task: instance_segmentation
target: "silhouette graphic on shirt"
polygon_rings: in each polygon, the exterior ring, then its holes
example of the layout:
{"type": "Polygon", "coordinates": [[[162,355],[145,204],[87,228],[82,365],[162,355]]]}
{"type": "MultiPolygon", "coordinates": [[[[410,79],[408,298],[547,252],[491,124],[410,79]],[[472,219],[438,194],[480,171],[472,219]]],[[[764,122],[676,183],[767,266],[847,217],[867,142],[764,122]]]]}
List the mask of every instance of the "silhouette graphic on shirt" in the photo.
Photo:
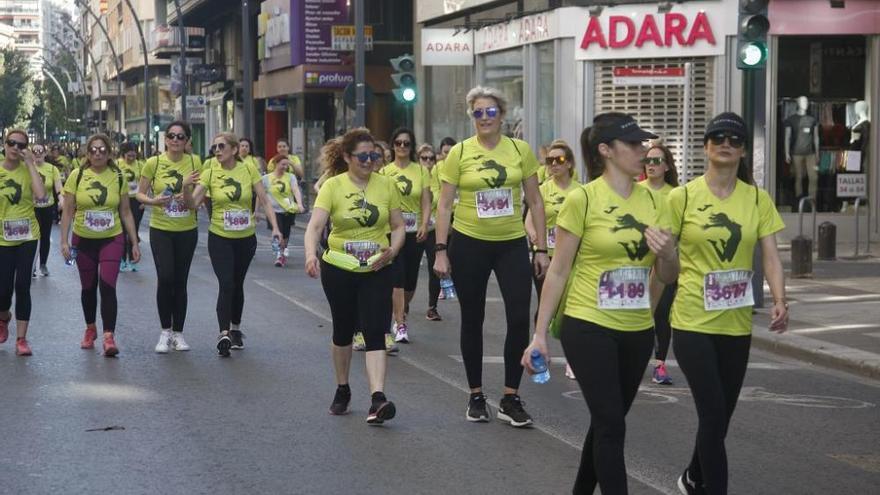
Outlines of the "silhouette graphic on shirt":
{"type": "Polygon", "coordinates": [[[727,239],[708,239],[719,259],[723,262],[732,262],[742,238],[742,226],[733,221],[724,213],[717,213],[709,216],[709,223],[702,226],[703,230],[707,230],[713,228],[724,228],[731,234],[727,239]]]}
{"type": "Polygon", "coordinates": [[[241,199],[242,189],[241,184],[237,181],[231,177],[222,177],[222,185],[220,189],[225,189],[230,187],[234,190],[230,191],[224,191],[224,193],[229,200],[233,202],[239,201],[241,199]]]}
{"type": "Polygon", "coordinates": [[[102,184],[98,181],[92,181],[86,189],[86,191],[95,190],[99,192],[95,195],[88,195],[92,200],[96,206],[105,206],[108,195],[108,189],[102,184]]]}
{"type": "Polygon", "coordinates": [[[493,171],[497,172],[497,176],[494,178],[482,177],[482,180],[486,183],[488,187],[494,189],[502,187],[506,183],[507,177],[506,168],[491,159],[483,163],[483,165],[476,170],[481,171],[493,171]]]}
{"type": "Polygon", "coordinates": [[[181,192],[183,183],[183,177],[178,171],[174,170],[167,170],[163,178],[173,180],[173,184],[170,184],[174,193],[177,194],[181,192]]]}
{"type": "Polygon", "coordinates": [[[617,218],[617,226],[611,228],[612,234],[622,230],[635,230],[639,232],[641,236],[639,241],[618,242],[625,250],[629,259],[634,261],[643,259],[649,253],[649,248],[646,241],[645,232],[647,225],[641,223],[634,217],[630,214],[625,214],[617,218]]]}
{"type": "Polygon", "coordinates": [[[413,186],[413,182],[408,178],[401,174],[396,176],[396,183],[399,190],[402,196],[410,196],[412,192],[413,186]]]}
{"type": "Polygon", "coordinates": [[[7,179],[3,182],[1,190],[10,189],[14,190],[10,193],[3,193],[9,201],[11,205],[18,205],[22,197],[22,189],[21,185],[16,182],[12,179],[7,179]]]}
{"type": "Polygon", "coordinates": [[[365,196],[358,192],[354,192],[345,196],[346,199],[350,199],[355,198],[351,206],[348,211],[352,212],[360,210],[361,212],[361,217],[353,217],[361,227],[373,227],[378,221],[380,213],[378,207],[368,202],[365,196]]]}

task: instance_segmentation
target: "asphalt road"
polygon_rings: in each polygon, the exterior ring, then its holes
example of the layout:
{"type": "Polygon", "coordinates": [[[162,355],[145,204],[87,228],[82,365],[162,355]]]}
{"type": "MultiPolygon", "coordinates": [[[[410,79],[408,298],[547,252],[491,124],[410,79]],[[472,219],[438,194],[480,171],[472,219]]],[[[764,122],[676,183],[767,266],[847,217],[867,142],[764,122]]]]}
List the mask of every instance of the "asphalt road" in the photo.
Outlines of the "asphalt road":
{"type": "MultiPolygon", "coordinates": [[[[0,411],[0,493],[412,493],[417,494],[480,493],[553,494],[570,493],[589,416],[577,385],[563,377],[562,362],[555,362],[551,382],[538,386],[524,379],[521,395],[537,427],[520,431],[498,422],[477,425],[464,421],[467,388],[458,348],[458,307],[454,301],[441,302],[442,323],[424,321],[426,290],[424,274],[411,312],[411,344],[390,360],[386,393],[397,405],[399,416],[381,428],[364,424],[369,401],[362,355],[356,354],[352,370],[353,414],[340,418],[326,414],[335,388],[329,354],[330,314],[319,283],[304,275],[300,231],[295,231],[291,264],[285,269],[273,268],[267,240],[263,236],[247,280],[244,324],[246,349],[225,360],[216,356],[215,282],[202,233],[190,280],[187,338],[193,351],[159,356],[152,351],[158,336],[154,271],[147,243],[141,272],[121,274],[119,289],[118,360],[78,348],[83,326],[75,268],[64,266],[53,245],[49,277],[33,281],[34,312],[30,339],[35,356],[17,358],[10,343],[0,346],[0,411]]],[[[880,383],[753,350],[749,373],[727,442],[731,494],[875,494],[880,482],[880,383]]],[[[696,425],[695,409],[683,377],[672,361],[670,371],[676,382],[671,388],[652,385],[647,375],[628,421],[627,460],[632,494],[676,493],[675,480],[690,456],[696,425]]],[[[484,382],[491,404],[497,405],[502,385],[503,306],[493,285],[486,311],[484,382]]],[[[555,341],[553,355],[562,356],[555,341]]]]}

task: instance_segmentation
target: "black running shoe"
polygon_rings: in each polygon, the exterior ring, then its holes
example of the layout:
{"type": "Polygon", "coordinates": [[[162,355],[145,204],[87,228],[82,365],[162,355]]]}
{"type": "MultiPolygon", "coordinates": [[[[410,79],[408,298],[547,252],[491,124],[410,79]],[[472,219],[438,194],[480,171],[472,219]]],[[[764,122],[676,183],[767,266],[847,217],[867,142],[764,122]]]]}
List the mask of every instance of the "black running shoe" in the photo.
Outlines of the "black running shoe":
{"type": "Polygon", "coordinates": [[[466,414],[466,420],[473,422],[489,422],[489,415],[487,407],[486,396],[479,392],[475,393],[471,393],[466,414]]]}
{"type": "Polygon", "coordinates": [[[703,495],[706,493],[704,487],[691,479],[687,469],[681,474],[677,481],[677,486],[681,494],[686,495],[703,495]]]}
{"type": "Polygon", "coordinates": [[[338,386],[332,403],[329,409],[329,413],[332,415],[343,415],[347,414],[351,397],[350,387],[346,386],[338,386]]]}
{"type": "Polygon", "coordinates": [[[520,428],[529,426],[533,424],[531,417],[523,408],[523,403],[518,395],[514,394],[505,394],[501,401],[497,416],[499,420],[506,422],[512,426],[520,428]]]}
{"type": "Polygon", "coordinates": [[[228,335],[223,335],[221,334],[218,340],[217,347],[220,356],[226,357],[230,357],[230,349],[232,344],[230,339],[228,335]]]}
{"type": "Polygon", "coordinates": [[[366,420],[369,425],[381,425],[386,421],[394,418],[396,414],[396,408],[393,402],[389,401],[382,392],[377,392],[372,395],[372,403],[366,420]]]}
{"type": "Polygon", "coordinates": [[[230,330],[229,335],[231,342],[231,349],[240,350],[244,348],[243,340],[245,336],[243,332],[239,330],[230,330]]]}

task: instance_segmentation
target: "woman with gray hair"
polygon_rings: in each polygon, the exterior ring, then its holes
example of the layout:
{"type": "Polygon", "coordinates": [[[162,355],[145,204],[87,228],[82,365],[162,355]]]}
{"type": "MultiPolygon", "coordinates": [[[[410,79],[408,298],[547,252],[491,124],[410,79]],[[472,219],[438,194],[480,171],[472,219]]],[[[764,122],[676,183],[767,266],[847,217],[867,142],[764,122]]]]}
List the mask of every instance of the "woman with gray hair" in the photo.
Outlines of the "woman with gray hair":
{"type": "Polygon", "coordinates": [[[475,135],[455,145],[449,152],[439,172],[441,191],[437,207],[435,257],[434,269],[441,278],[451,274],[458,294],[461,311],[461,350],[471,393],[466,415],[467,421],[486,422],[490,419],[482,388],[482,336],[488,280],[491,273],[495,273],[505,306],[507,329],[504,349],[505,375],[504,393],[497,417],[515,427],[532,425],[532,419],[524,409],[517,392],[523,371],[518,359],[528,344],[530,322],[531,274],[542,277],[548,266],[544,205],[540,194],[536,175],[539,165],[528,143],[502,135],[501,128],[507,105],[505,97],[496,89],[476,86],[466,96],[468,114],[473,118],[475,135]],[[522,204],[523,192],[537,233],[532,268],[523,223],[522,204]],[[450,226],[453,202],[457,191],[460,197],[454,213],[454,223],[450,226]]]}

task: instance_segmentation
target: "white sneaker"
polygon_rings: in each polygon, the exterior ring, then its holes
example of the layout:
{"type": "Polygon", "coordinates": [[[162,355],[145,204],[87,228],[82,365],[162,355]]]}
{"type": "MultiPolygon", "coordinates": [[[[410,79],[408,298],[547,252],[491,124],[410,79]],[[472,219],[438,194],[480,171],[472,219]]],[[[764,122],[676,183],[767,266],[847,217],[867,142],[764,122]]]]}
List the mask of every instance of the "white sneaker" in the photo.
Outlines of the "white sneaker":
{"type": "Polygon", "coordinates": [[[156,353],[164,354],[169,352],[169,346],[171,342],[172,336],[172,332],[163,330],[161,331],[159,340],[155,348],[156,353]]]}
{"type": "Polygon", "coordinates": [[[172,332],[171,337],[171,344],[172,348],[176,351],[189,351],[190,347],[184,339],[182,332],[172,332]]]}
{"type": "Polygon", "coordinates": [[[286,247],[285,247],[282,252],[284,257],[289,257],[289,249],[286,247]]]}

